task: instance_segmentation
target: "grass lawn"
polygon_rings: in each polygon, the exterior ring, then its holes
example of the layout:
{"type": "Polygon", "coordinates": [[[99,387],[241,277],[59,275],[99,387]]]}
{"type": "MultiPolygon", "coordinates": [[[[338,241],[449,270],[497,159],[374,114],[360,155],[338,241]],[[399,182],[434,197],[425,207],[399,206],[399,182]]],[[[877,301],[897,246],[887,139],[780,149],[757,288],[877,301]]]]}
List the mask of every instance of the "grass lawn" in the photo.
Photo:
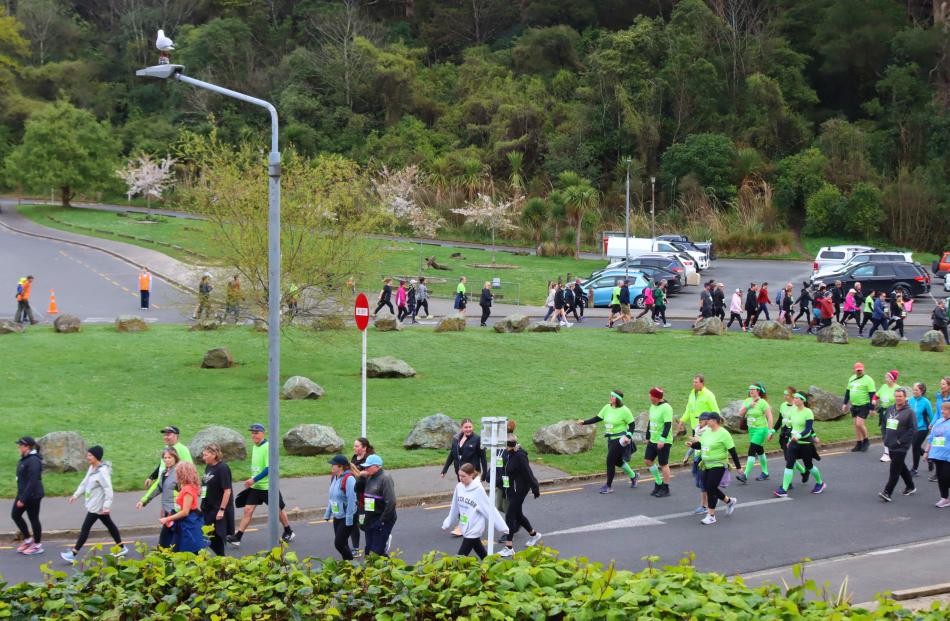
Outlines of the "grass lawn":
{"type": "MultiPolygon", "coordinates": [[[[607,264],[605,260],[576,260],[564,257],[554,258],[517,255],[505,252],[495,252],[496,263],[518,266],[514,269],[476,268],[472,265],[492,264],[492,252],[424,244],[398,243],[367,239],[360,243],[371,244],[375,249],[376,262],[367,268],[365,281],[357,284],[368,293],[378,291],[384,276],[419,276],[421,257],[435,256],[439,264],[451,267],[450,271],[427,269],[422,273],[432,280],[429,287],[434,296],[453,297],[459,276],[465,275],[468,279],[470,303],[475,305],[483,283],[496,277],[501,279],[502,287],[497,292],[499,301],[542,306],[547,294],[547,280],[579,276],[586,277],[607,264]],[[450,258],[454,252],[461,252],[465,259],[450,258]]],[[[157,244],[123,238],[103,231],[132,235],[143,239],[176,244],[211,257],[215,257],[216,251],[209,223],[171,217],[149,224],[141,214],[117,214],[112,212],[43,205],[18,206],[19,213],[42,225],[62,230],[134,244],[162,252],[186,262],[195,262],[195,257],[189,253],[157,244]],[[91,231],[81,227],[91,227],[101,231],[91,231]],[[49,215],[59,221],[50,220],[49,215]]]]}
{"type": "MultiPolygon", "coordinates": [[[[392,468],[442,463],[441,451],[405,451],[401,444],[417,420],[440,411],[454,418],[505,415],[518,421],[518,434],[534,459],[575,474],[603,471],[604,441],[599,436],[592,452],[574,456],[538,455],[529,439],[538,427],[560,420],[594,416],[604,404],[611,388],[625,390],[634,413],[647,409],[649,386],[664,385],[676,413],[682,412],[693,374],[703,371],[721,406],[744,395],[750,381],[761,381],[777,396],[787,383],[802,387],[814,384],[841,393],[855,359],[864,361],[875,380],[891,367],[899,369],[903,378],[936,385],[944,355],[919,352],[915,344],[903,344],[895,349],[873,348],[865,341],[843,346],[820,345],[810,338],[796,337],[789,341],[760,341],[742,333],[703,339],[676,330],[655,335],[623,335],[603,330],[577,329],[558,334],[500,334],[477,330],[442,335],[423,329],[369,334],[369,356],[394,355],[408,361],[419,373],[414,379],[369,379],[368,429],[370,438],[392,468]]],[[[209,424],[221,424],[245,432],[250,422],[266,422],[266,336],[243,327],[191,333],[183,326],[157,325],[144,334],[117,334],[111,326],[88,326],[80,334],[60,335],[46,327],[0,338],[0,352],[9,363],[6,367],[7,398],[0,403],[9,449],[0,452],[1,496],[10,496],[15,488],[13,473],[18,455],[11,442],[21,435],[39,436],[58,429],[80,431],[89,444],[102,444],[113,465],[117,489],[136,489],[155,464],[162,444],[159,431],[166,423],[181,426],[186,444],[197,430],[209,424]],[[228,370],[199,369],[202,353],[214,346],[229,346],[238,365],[228,370]]],[[[305,375],[325,387],[328,396],[318,401],[281,402],[282,430],[303,423],[331,424],[349,445],[359,432],[359,338],[357,330],[320,333],[289,329],[282,340],[282,376],[305,375]]],[[[288,457],[281,468],[291,477],[325,472],[326,458],[288,457]]],[[[851,437],[850,419],[817,425],[822,439],[827,442],[851,437]]],[[[70,493],[82,475],[46,475],[48,494],[70,493]]],[[[248,473],[248,463],[232,464],[239,479],[248,473]]],[[[678,460],[684,449],[678,445],[674,454],[678,460]]],[[[642,448],[634,457],[641,464],[642,448]]],[[[745,437],[738,438],[742,453],[745,437]]]]}

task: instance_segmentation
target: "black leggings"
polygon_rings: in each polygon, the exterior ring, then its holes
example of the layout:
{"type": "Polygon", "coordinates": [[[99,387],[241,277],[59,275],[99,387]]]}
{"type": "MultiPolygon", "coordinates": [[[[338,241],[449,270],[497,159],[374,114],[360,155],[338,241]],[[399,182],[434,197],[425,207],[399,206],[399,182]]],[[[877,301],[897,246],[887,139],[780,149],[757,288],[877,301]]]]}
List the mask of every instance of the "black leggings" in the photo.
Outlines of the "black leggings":
{"type": "Polygon", "coordinates": [[[409,312],[406,306],[399,306],[397,317],[398,321],[402,321],[409,316],[409,312]]]}
{"type": "Polygon", "coordinates": [[[392,304],[390,301],[380,300],[374,312],[374,315],[378,314],[378,313],[384,306],[388,308],[391,314],[395,315],[396,313],[392,304]]]}
{"type": "Polygon", "coordinates": [[[923,451],[923,445],[929,433],[928,430],[916,431],[912,449],[913,463],[912,468],[915,472],[918,468],[923,451]]]}
{"type": "Polygon", "coordinates": [[[612,486],[615,474],[616,467],[620,467],[630,459],[632,443],[625,447],[621,445],[619,439],[609,439],[606,461],[607,475],[607,487],[612,486]]]}
{"type": "Polygon", "coordinates": [[[345,519],[333,518],[334,538],[334,547],[340,553],[343,560],[353,560],[353,555],[349,543],[351,532],[354,528],[353,524],[347,527],[345,519]]]}
{"type": "Polygon", "coordinates": [[[719,500],[725,501],[727,497],[721,489],[719,485],[725,473],[725,467],[720,466],[703,470],[703,486],[707,496],[707,505],[710,510],[714,510],[719,500]]]}
{"type": "Polygon", "coordinates": [[[907,488],[912,489],[915,487],[912,477],[906,463],[907,451],[894,451],[889,451],[890,461],[889,477],[884,490],[888,495],[892,494],[899,478],[903,480],[907,488]]]}
{"type": "Polygon", "coordinates": [[[661,306],[654,306],[654,318],[659,317],[663,324],[668,323],[666,317],[665,311],[667,306],[663,305],[661,306]]]}
{"type": "Polygon", "coordinates": [[[121,545],[122,541],[120,533],[117,527],[111,518],[111,514],[99,514],[87,512],[86,517],[82,525],[80,534],[73,549],[77,552],[81,549],[87,540],[93,525],[98,520],[105,526],[117,545],[121,545]]]}
{"type": "Polygon", "coordinates": [[[743,326],[743,322],[741,314],[735,312],[731,312],[729,321],[726,327],[727,329],[730,328],[734,321],[738,321],[741,328],[743,326]]]}
{"type": "Polygon", "coordinates": [[[950,461],[938,460],[933,460],[936,468],[937,481],[941,499],[947,499],[950,494],[950,461]]]}
{"type": "Polygon", "coordinates": [[[785,468],[789,470],[794,469],[795,463],[799,458],[803,462],[806,473],[812,469],[814,460],[816,453],[814,445],[809,443],[801,443],[789,441],[785,453],[785,468]]]}
{"type": "Polygon", "coordinates": [[[13,521],[18,528],[25,539],[30,538],[30,531],[22,517],[24,512],[27,514],[33,534],[32,537],[34,542],[38,544],[42,542],[42,528],[39,517],[40,510],[41,498],[22,501],[25,505],[21,508],[17,506],[15,501],[11,514],[13,521]]]}
{"type": "Polygon", "coordinates": [[[429,308],[427,298],[426,300],[418,301],[412,315],[414,320],[424,305],[425,308],[425,312],[422,317],[425,317],[429,315],[429,308]]]}
{"type": "MultiPolygon", "coordinates": [[[[360,545],[360,535],[361,529],[357,526],[353,526],[350,533],[351,550],[358,550],[360,545]]],[[[358,520],[358,515],[354,515],[354,520],[358,520]]]]}
{"type": "Polygon", "coordinates": [[[894,324],[896,327],[896,329],[902,338],[905,336],[904,331],[904,318],[899,318],[895,320],[894,324]]]}
{"type": "Polygon", "coordinates": [[[459,556],[468,556],[471,551],[474,551],[479,558],[483,559],[487,556],[487,552],[480,538],[463,538],[461,545],[458,552],[459,556]]]}
{"type": "Polygon", "coordinates": [[[522,527],[530,534],[534,530],[530,523],[523,513],[523,504],[528,492],[527,489],[521,492],[513,491],[509,492],[508,500],[509,504],[508,509],[505,514],[505,520],[509,530],[505,540],[512,543],[514,534],[522,527]]]}
{"type": "Polygon", "coordinates": [[[798,314],[794,318],[794,322],[796,322],[804,316],[806,320],[810,320],[809,308],[805,305],[800,307],[798,314]]]}
{"type": "Polygon", "coordinates": [[[491,307],[487,305],[481,305],[481,315],[480,324],[485,324],[487,320],[491,313],[491,307]]]}

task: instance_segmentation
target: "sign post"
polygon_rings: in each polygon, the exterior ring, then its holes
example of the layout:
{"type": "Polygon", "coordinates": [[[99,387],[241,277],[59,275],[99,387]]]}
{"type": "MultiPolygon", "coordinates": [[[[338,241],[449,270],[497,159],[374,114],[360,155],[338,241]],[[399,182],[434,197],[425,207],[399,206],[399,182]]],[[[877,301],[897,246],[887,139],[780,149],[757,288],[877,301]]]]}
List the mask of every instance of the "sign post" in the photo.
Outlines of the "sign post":
{"type": "Polygon", "coordinates": [[[367,340],[367,329],[369,321],[369,306],[367,298],[364,293],[359,293],[356,299],[354,312],[354,316],[357,327],[362,333],[362,351],[361,372],[362,388],[361,411],[361,437],[367,437],[367,431],[366,406],[367,408],[366,389],[367,340]]]}
{"type": "MultiPolygon", "coordinates": [[[[497,492],[497,482],[495,481],[502,458],[502,454],[506,447],[507,439],[507,417],[485,417],[481,418],[482,426],[481,438],[485,446],[486,439],[490,458],[488,462],[491,473],[489,494],[491,510],[495,510],[495,504],[497,492]]],[[[488,555],[493,554],[495,542],[494,521],[490,519],[488,525],[488,555]]],[[[488,472],[482,475],[488,477],[488,472]]]]}

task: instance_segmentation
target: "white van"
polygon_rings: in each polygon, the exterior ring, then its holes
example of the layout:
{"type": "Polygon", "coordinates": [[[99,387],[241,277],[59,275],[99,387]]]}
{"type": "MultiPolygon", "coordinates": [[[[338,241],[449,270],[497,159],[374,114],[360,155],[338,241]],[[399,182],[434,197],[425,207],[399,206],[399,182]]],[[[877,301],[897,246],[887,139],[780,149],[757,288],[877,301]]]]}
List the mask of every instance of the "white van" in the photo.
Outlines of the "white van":
{"type": "MultiPolygon", "coordinates": [[[[621,237],[608,237],[607,242],[607,255],[609,262],[624,259],[629,253],[629,257],[634,258],[645,254],[657,252],[679,254],[684,252],[667,241],[649,238],[640,238],[632,237],[628,238],[621,237]]],[[[700,251],[684,253],[692,258],[698,270],[708,269],[708,257],[700,251]]]]}

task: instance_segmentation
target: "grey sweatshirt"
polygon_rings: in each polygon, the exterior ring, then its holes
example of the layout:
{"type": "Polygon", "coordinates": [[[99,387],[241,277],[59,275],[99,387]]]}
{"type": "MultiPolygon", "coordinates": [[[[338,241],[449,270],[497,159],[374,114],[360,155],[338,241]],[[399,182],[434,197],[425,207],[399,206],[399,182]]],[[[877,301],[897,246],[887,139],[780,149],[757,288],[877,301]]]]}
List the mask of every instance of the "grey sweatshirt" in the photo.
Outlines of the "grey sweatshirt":
{"type": "Polygon", "coordinates": [[[72,496],[77,499],[83,494],[85,498],[85,507],[88,512],[98,514],[110,509],[113,501],[113,489],[111,481],[111,462],[101,462],[97,467],[90,466],[84,478],[72,496]]]}
{"type": "Polygon", "coordinates": [[[158,485],[151,488],[146,496],[143,500],[143,505],[147,505],[154,497],[161,495],[162,510],[166,513],[177,513],[179,509],[176,505],[176,495],[177,471],[173,468],[163,472],[158,480],[158,485]]]}
{"type": "Polygon", "coordinates": [[[884,438],[884,444],[890,451],[903,452],[909,451],[912,447],[917,426],[915,413],[908,403],[902,409],[898,410],[896,405],[889,407],[886,411],[884,438]]]}
{"type": "Polygon", "coordinates": [[[416,300],[417,303],[427,300],[427,288],[424,283],[420,283],[417,285],[416,300]]]}

